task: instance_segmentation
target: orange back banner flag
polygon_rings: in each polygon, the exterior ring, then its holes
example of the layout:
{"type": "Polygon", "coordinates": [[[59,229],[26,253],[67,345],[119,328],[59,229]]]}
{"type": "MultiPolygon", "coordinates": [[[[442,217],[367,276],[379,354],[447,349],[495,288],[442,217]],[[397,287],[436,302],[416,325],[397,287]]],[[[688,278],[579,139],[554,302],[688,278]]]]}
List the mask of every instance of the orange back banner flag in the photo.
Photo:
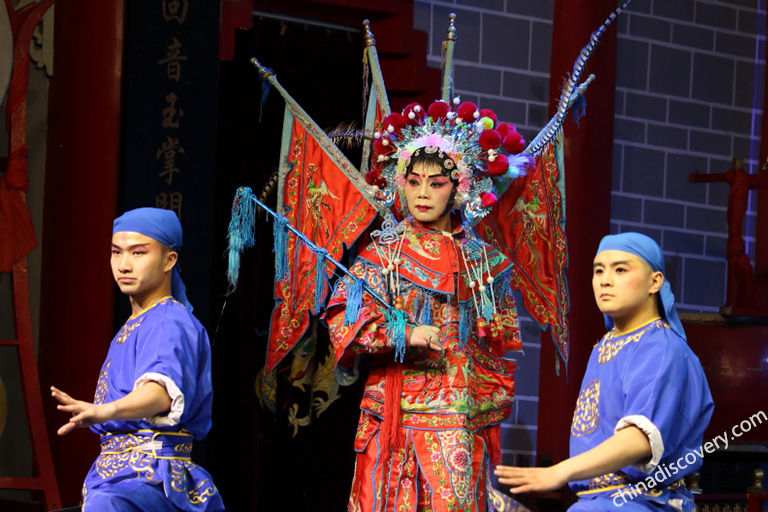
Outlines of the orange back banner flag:
{"type": "MultiPolygon", "coordinates": [[[[524,308],[542,328],[551,327],[551,334],[561,358],[567,365],[568,353],[568,330],[566,316],[568,305],[567,285],[564,273],[567,262],[565,233],[564,188],[564,173],[562,163],[562,141],[556,137],[546,145],[536,157],[535,162],[525,175],[515,180],[501,197],[489,215],[479,223],[477,230],[481,237],[504,253],[514,264],[511,286],[521,294],[524,308]]],[[[556,366],[559,371],[559,359],[556,366]]]]}
{"type": "Polygon", "coordinates": [[[306,333],[310,323],[310,314],[317,314],[324,306],[328,291],[328,280],[335,268],[324,260],[326,256],[339,261],[345,247],[351,246],[375,218],[377,212],[362,192],[365,185],[360,174],[323,132],[300,112],[287,103],[284,120],[278,198],[278,212],[310,241],[326,251],[320,254],[310,248],[298,237],[291,234],[285,238],[284,254],[276,254],[276,258],[285,258],[285,273],[276,276],[274,292],[276,303],[271,319],[266,371],[272,370],[296,345],[306,333]]]}

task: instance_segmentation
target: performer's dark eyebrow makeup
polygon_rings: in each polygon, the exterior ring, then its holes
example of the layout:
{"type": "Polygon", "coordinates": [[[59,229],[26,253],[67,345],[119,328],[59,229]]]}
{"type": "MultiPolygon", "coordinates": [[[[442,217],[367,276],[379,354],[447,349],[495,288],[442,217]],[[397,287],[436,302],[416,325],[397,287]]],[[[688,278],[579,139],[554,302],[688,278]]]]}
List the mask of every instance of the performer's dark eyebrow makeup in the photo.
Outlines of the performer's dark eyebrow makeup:
{"type": "MultiPolygon", "coordinates": [[[[439,174],[429,175],[425,177],[429,178],[433,178],[446,177],[447,179],[447,176],[445,176],[441,173],[437,173],[439,174]]],[[[410,174],[415,174],[420,177],[422,177],[416,173],[412,173],[410,174]]]]}
{"type": "MultiPolygon", "coordinates": [[[[614,267],[620,265],[629,265],[629,261],[627,260],[620,260],[622,261],[617,261],[609,263],[608,266],[614,267]]],[[[607,266],[603,263],[599,262],[595,262],[594,264],[593,262],[593,268],[607,266]]]]}
{"type": "MultiPolygon", "coordinates": [[[[148,243],[144,243],[142,244],[137,244],[131,245],[126,248],[128,250],[132,250],[138,248],[145,248],[150,245],[152,244],[148,243]]],[[[119,245],[112,243],[112,248],[123,250],[123,247],[119,245]]]]}

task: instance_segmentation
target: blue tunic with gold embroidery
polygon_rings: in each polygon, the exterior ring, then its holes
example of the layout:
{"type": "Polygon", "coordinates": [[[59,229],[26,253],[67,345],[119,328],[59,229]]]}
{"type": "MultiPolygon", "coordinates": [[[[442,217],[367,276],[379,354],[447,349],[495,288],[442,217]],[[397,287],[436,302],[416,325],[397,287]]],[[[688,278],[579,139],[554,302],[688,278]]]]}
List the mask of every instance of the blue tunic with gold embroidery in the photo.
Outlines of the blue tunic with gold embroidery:
{"type": "Polygon", "coordinates": [[[643,508],[689,510],[693,508],[692,497],[678,480],[700,469],[702,462],[700,453],[703,433],[709,422],[714,407],[708,385],[699,360],[684,341],[663,320],[655,320],[629,333],[618,335],[615,330],[609,331],[593,349],[583,381],[571,428],[570,455],[575,456],[595,447],[623,428],[634,425],[645,433],[651,445],[652,455],[650,461],[622,468],[619,472],[569,484],[580,498],[573,510],[606,510],[618,507],[628,510],[643,508]]]}
{"type": "Polygon", "coordinates": [[[87,475],[83,490],[83,511],[128,511],[139,510],[168,511],[217,511],[225,508],[209,473],[190,460],[193,439],[203,439],[210,429],[212,397],[210,343],[205,329],[180,303],[171,298],[165,298],[152,307],[129,319],[114,338],[101,371],[94,400],[98,404],[116,401],[147,382],[157,382],[165,387],[171,399],[170,411],[161,415],[136,421],[112,421],[92,426],[92,430],[101,435],[101,453],[87,475]]]}

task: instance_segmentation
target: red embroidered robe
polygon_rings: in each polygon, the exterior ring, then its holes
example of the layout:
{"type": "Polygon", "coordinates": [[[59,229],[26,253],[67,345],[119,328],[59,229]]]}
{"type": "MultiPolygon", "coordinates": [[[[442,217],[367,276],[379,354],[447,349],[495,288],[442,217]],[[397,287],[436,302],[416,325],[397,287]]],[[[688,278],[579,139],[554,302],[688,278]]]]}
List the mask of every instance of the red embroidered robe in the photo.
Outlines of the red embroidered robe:
{"type": "MultiPolygon", "coordinates": [[[[408,318],[407,337],[415,326],[429,322],[439,328],[443,355],[424,348],[408,347],[402,363],[394,361],[395,341],[387,338],[385,307],[365,291],[357,322],[344,326],[345,303],[352,281],[348,278],[340,280],[329,303],[326,316],[339,371],[350,368],[356,356],[368,354],[373,358],[361,405],[362,412],[355,443],[358,454],[348,511],[422,510],[441,511],[484,511],[489,497],[490,459],[499,455],[499,424],[509,416],[514,394],[514,360],[505,358],[505,352],[520,350],[521,346],[515,305],[509,286],[512,264],[501,253],[486,244],[485,251],[472,250],[466,234],[459,227],[451,234],[444,234],[406,218],[397,272],[408,318]],[[496,338],[477,336],[475,299],[469,284],[473,279],[472,269],[483,269],[483,282],[489,274],[495,278],[484,292],[490,299],[492,286],[496,311],[500,314],[502,329],[496,338]],[[405,441],[403,450],[380,445],[382,420],[389,405],[385,400],[387,367],[396,365],[400,373],[399,430],[405,441]]],[[[372,244],[362,251],[350,270],[390,304],[394,304],[394,296],[388,290],[383,269],[388,263],[380,257],[399,245],[399,240],[386,247],[372,244]]]]}

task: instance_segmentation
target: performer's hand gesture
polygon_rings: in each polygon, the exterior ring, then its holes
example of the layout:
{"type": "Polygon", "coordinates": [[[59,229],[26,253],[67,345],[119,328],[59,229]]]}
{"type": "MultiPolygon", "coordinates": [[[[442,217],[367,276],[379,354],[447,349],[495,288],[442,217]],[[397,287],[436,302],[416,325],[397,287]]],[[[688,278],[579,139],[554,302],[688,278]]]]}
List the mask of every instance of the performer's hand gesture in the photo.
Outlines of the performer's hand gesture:
{"type": "Polygon", "coordinates": [[[51,391],[52,396],[59,402],[57,409],[61,411],[72,413],[70,421],[58,429],[58,435],[66,435],[76,428],[82,428],[107,421],[111,418],[112,413],[111,408],[111,404],[104,404],[100,405],[74,399],[66,393],[52,386],[51,391]]]}
{"type": "Polygon", "coordinates": [[[62,411],[72,413],[72,418],[58,430],[58,435],[66,435],[75,428],[81,428],[114,420],[135,420],[147,418],[168,411],[171,405],[171,400],[168,393],[164,387],[156,382],[151,381],[145,383],[133,391],[118,400],[102,404],[95,404],[74,399],[67,394],[52,386],[51,388],[52,396],[61,403],[56,407],[62,411]]]}
{"type": "Polygon", "coordinates": [[[497,466],[494,472],[498,479],[499,483],[511,486],[510,491],[513,494],[540,491],[546,491],[555,490],[560,488],[567,483],[567,479],[565,475],[560,472],[558,466],[540,468],[497,466]]]}
{"type": "Polygon", "coordinates": [[[440,339],[440,333],[439,328],[431,325],[421,325],[413,329],[410,336],[409,343],[410,346],[419,347],[425,347],[436,352],[441,353],[444,351],[440,339]]]}

